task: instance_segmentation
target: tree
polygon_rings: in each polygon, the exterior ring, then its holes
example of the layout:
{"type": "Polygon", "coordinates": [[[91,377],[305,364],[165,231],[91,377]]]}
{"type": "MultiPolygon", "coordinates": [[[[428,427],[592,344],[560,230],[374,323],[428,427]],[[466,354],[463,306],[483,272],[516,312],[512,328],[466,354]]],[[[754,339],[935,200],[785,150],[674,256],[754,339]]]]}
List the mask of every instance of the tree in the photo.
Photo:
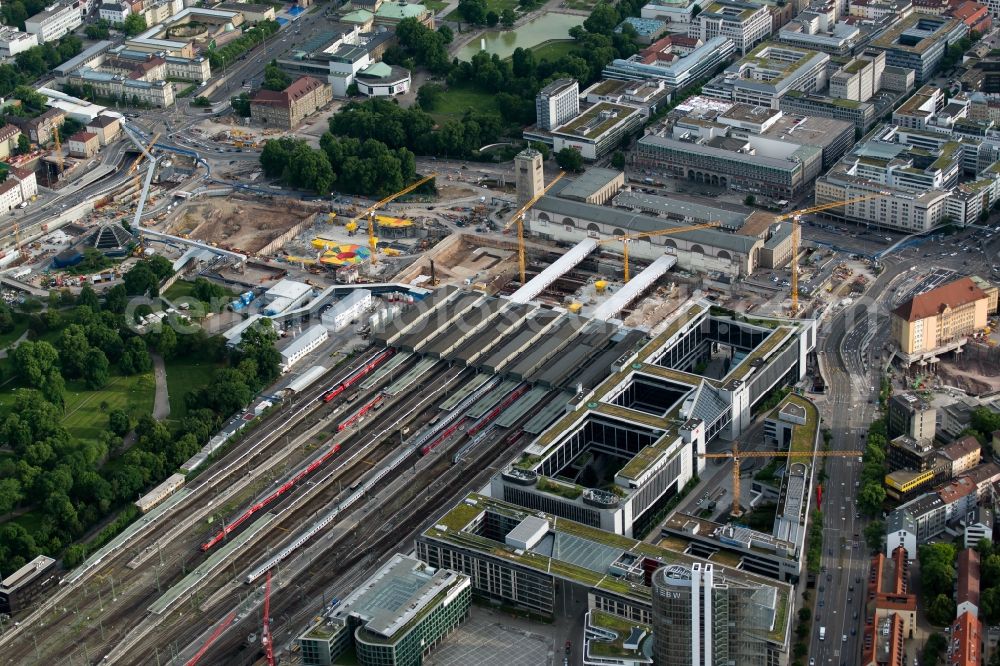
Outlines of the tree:
{"type": "Polygon", "coordinates": [[[146,30],[147,26],[144,16],[140,14],[131,14],[126,17],[121,27],[126,36],[133,37],[146,30]]]}
{"type": "Polygon", "coordinates": [[[946,594],[938,594],[931,602],[927,609],[927,618],[932,624],[939,625],[946,625],[951,623],[955,619],[956,606],[954,601],[946,594]]]}
{"type": "Polygon", "coordinates": [[[947,639],[937,632],[933,632],[928,636],[921,654],[920,662],[928,666],[936,666],[940,657],[944,653],[947,648],[947,639]]]}
{"type": "Polygon", "coordinates": [[[870,482],[862,486],[857,500],[858,506],[863,513],[870,516],[878,515],[886,496],[884,487],[880,483],[870,482]]]}
{"type": "Polygon", "coordinates": [[[1000,554],[995,553],[991,553],[981,558],[981,584],[982,588],[1000,586],[1000,554]]]}
{"type": "Polygon", "coordinates": [[[152,292],[158,289],[158,281],[149,266],[144,263],[137,263],[124,275],[123,282],[126,290],[129,295],[144,295],[148,292],[152,292]]]}
{"type": "Polygon", "coordinates": [[[452,43],[454,38],[454,34],[452,30],[448,25],[442,25],[437,28],[437,32],[441,39],[445,45],[452,43]]]}
{"type": "Polygon", "coordinates": [[[464,19],[470,23],[478,25],[482,25],[486,19],[487,5],[485,0],[459,0],[458,7],[458,12],[464,19]]]}
{"type": "Polygon", "coordinates": [[[87,361],[87,355],[90,349],[90,345],[83,327],[78,324],[71,324],[64,329],[58,343],[60,363],[64,375],[70,378],[78,378],[82,377],[87,361]]]}
{"type": "Polygon", "coordinates": [[[110,377],[109,363],[107,357],[101,350],[92,348],[86,354],[84,370],[82,374],[83,379],[87,387],[92,390],[99,389],[106,385],[110,377]]]}
{"type": "Polygon", "coordinates": [[[620,170],[624,170],[626,161],[624,153],[620,151],[616,151],[613,155],[611,159],[611,165],[615,168],[620,170]]]}
{"type": "Polygon", "coordinates": [[[86,285],[82,288],[77,300],[77,304],[90,307],[93,312],[98,312],[100,309],[100,303],[96,293],[90,285],[86,285]]]}
{"type": "Polygon", "coordinates": [[[516,21],[516,16],[513,10],[509,8],[502,9],[499,19],[501,25],[507,29],[511,29],[516,21]]]}
{"type": "Polygon", "coordinates": [[[8,333],[14,330],[15,326],[14,315],[10,308],[3,304],[0,304],[0,333],[8,333]]]}
{"type": "Polygon", "coordinates": [[[949,543],[934,543],[918,546],[918,557],[920,564],[921,586],[927,598],[930,599],[938,595],[951,595],[955,574],[955,546],[949,543]]]}
{"type": "Polygon", "coordinates": [[[132,421],[127,412],[122,409],[115,409],[110,412],[108,416],[108,427],[111,432],[120,437],[124,437],[133,427],[132,421]]]}
{"type": "Polygon", "coordinates": [[[589,16],[584,22],[583,26],[586,31],[592,33],[606,35],[612,34],[615,28],[620,23],[621,18],[616,7],[610,4],[602,2],[596,6],[589,16]]]}
{"type": "Polygon", "coordinates": [[[155,341],[155,347],[157,351],[163,358],[168,359],[173,356],[177,346],[177,336],[174,330],[171,326],[164,326],[159,333],[155,341]]]}
{"type": "Polygon", "coordinates": [[[500,19],[499,15],[495,11],[489,10],[486,14],[485,18],[487,26],[491,27],[495,27],[499,23],[500,19]]]}
{"type": "Polygon", "coordinates": [[[17,140],[17,147],[16,151],[18,155],[23,155],[28,153],[31,149],[31,144],[30,140],[27,136],[23,134],[19,134],[17,140]]]}
{"type": "Polygon", "coordinates": [[[440,98],[445,91],[444,86],[432,82],[428,82],[421,86],[417,92],[417,101],[421,109],[428,111],[432,111],[435,107],[440,98]]]}
{"type": "Polygon", "coordinates": [[[241,117],[247,118],[251,116],[250,105],[250,97],[248,93],[244,92],[231,98],[231,105],[235,112],[241,117]]]}
{"type": "Polygon", "coordinates": [[[58,359],[58,353],[52,345],[44,341],[35,342],[25,341],[16,347],[12,355],[13,365],[16,374],[24,380],[29,386],[38,386],[43,383],[47,374],[51,371],[56,370],[56,363],[58,359]]]}
{"type": "Polygon", "coordinates": [[[191,101],[191,105],[197,107],[210,107],[212,104],[211,100],[205,96],[197,96],[191,101]]]}
{"type": "Polygon", "coordinates": [[[879,520],[874,520],[864,527],[864,538],[869,549],[873,552],[877,552],[881,551],[884,542],[885,530],[885,526],[883,522],[879,520]]]}
{"type": "Polygon", "coordinates": [[[754,206],[756,202],[755,196],[749,193],[744,199],[744,206],[754,206]]]}
{"type": "Polygon", "coordinates": [[[279,92],[285,90],[292,82],[291,78],[285,72],[280,69],[275,61],[273,61],[265,66],[264,75],[264,80],[262,86],[265,89],[279,92]]]}
{"type": "Polygon", "coordinates": [[[20,481],[14,478],[5,478],[0,480],[0,516],[7,514],[21,502],[23,498],[20,481]]]}
{"type": "Polygon", "coordinates": [[[982,590],[980,598],[979,608],[982,615],[982,619],[989,624],[993,625],[1000,621],[1000,587],[993,586],[982,590]]]}
{"type": "Polygon", "coordinates": [[[561,168],[567,171],[579,172],[583,170],[583,157],[579,151],[569,147],[560,150],[556,155],[556,162],[561,168]]]}
{"type": "Polygon", "coordinates": [[[145,342],[140,337],[132,337],[125,344],[125,348],[119,363],[122,372],[127,375],[144,373],[150,370],[152,363],[145,342]]]}
{"type": "Polygon", "coordinates": [[[124,313],[128,303],[128,293],[126,287],[120,283],[114,286],[105,293],[104,307],[110,312],[120,314],[124,313]]]}

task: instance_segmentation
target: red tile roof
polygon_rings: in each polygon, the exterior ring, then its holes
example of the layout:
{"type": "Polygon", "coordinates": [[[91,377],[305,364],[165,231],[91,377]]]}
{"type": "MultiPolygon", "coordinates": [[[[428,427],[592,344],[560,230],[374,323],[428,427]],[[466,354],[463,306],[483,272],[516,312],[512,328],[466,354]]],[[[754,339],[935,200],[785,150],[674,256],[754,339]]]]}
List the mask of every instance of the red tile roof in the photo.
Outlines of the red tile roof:
{"type": "Polygon", "coordinates": [[[955,441],[939,450],[938,453],[950,460],[954,461],[980,450],[981,446],[978,440],[974,436],[968,435],[955,441]]]}
{"type": "Polygon", "coordinates": [[[896,308],[893,314],[909,322],[915,322],[939,314],[947,309],[952,309],[986,298],[985,292],[981,289],[969,278],[965,277],[919,295],[896,308]]]}
{"type": "Polygon", "coordinates": [[[971,603],[978,610],[980,599],[980,556],[976,550],[969,548],[961,551],[958,556],[958,573],[956,599],[956,604],[971,603]]]}
{"type": "Polygon", "coordinates": [[[949,666],[979,666],[981,661],[982,624],[979,620],[967,611],[959,616],[952,625],[950,655],[947,662],[949,666]]]}
{"type": "Polygon", "coordinates": [[[978,487],[968,477],[962,476],[943,486],[937,491],[942,501],[946,504],[950,504],[959,500],[971,494],[976,493],[978,487]]]}
{"type": "Polygon", "coordinates": [[[280,92],[262,89],[257,92],[252,99],[250,103],[259,104],[290,106],[295,101],[307,94],[326,84],[315,78],[307,76],[303,76],[297,80],[280,92]]]}
{"type": "Polygon", "coordinates": [[[94,140],[98,138],[96,134],[89,132],[81,130],[69,137],[69,141],[77,142],[81,142],[85,143],[94,140]]]}

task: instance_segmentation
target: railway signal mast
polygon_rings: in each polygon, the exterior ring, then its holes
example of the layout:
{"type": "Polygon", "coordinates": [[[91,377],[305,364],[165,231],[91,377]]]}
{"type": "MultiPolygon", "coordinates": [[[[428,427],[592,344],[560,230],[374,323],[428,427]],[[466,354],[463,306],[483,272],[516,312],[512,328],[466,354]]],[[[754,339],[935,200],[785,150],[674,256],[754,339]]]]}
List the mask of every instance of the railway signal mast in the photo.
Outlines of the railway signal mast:
{"type": "Polygon", "coordinates": [[[271,572],[268,571],[266,580],[264,602],[263,616],[262,643],[264,648],[268,666],[275,666],[275,662],[273,650],[273,640],[270,629],[269,618],[269,609],[271,585],[271,572]]]}

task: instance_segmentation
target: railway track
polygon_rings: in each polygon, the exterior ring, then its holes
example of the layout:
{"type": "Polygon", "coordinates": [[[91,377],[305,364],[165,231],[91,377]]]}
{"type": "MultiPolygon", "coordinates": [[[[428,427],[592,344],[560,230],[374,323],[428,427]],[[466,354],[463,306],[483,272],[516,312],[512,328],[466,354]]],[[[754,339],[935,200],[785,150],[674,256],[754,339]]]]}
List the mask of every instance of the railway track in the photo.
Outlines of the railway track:
{"type": "MultiPolygon", "coordinates": [[[[306,598],[314,602],[327,598],[325,592],[345,574],[367,563],[370,568],[397,550],[409,550],[411,541],[427,523],[474,488],[481,487],[507,461],[517,455],[523,435],[519,429],[531,415],[526,415],[499,439],[500,449],[484,446],[469,450],[467,460],[452,466],[448,453],[462,445],[462,439],[444,445],[429,467],[421,472],[419,478],[434,479],[430,485],[408,484],[401,493],[394,494],[389,501],[376,507],[381,525],[377,530],[350,530],[333,547],[333,551],[325,554],[324,566],[309,567],[295,581],[293,595],[291,581],[284,581],[280,590],[272,589],[271,607],[272,627],[285,636],[275,641],[280,644],[294,638],[302,628],[300,624],[316,614],[316,603],[305,603],[306,598]]],[[[243,638],[260,630],[254,613],[231,626],[205,654],[208,663],[235,664],[251,663],[257,659],[259,646],[249,646],[243,638]]],[[[179,655],[187,655],[197,638],[204,633],[204,626],[190,626],[184,630],[173,632],[157,641],[161,644],[189,644],[179,655]]],[[[222,598],[207,611],[211,618],[227,616],[238,597],[231,596],[226,604],[222,598]]],[[[156,655],[146,654],[134,663],[142,663],[156,655]]],[[[181,657],[170,662],[178,665],[186,663],[181,657]]],[[[255,588],[242,588],[249,594],[255,588]]]]}
{"type": "Polygon", "coordinates": [[[325,403],[319,399],[329,390],[329,385],[350,376],[369,358],[367,353],[346,368],[333,370],[316,382],[324,389],[305,394],[270,416],[243,442],[221,459],[221,467],[200,476],[191,486],[192,493],[139,536],[134,543],[108,555],[88,571],[69,574],[67,584],[30,616],[21,621],[20,627],[0,637],[7,664],[40,663],[67,655],[66,646],[73,646],[81,661],[88,661],[127,629],[124,623],[188,570],[195,562],[186,542],[181,537],[227,501],[238,501],[242,493],[253,492],[248,470],[269,471],[285,460],[293,461],[301,438],[345,410],[343,402],[325,403]],[[125,564],[145,551],[148,559],[156,558],[153,566],[130,569],[125,564]],[[63,631],[63,641],[46,633],[63,631]],[[36,648],[40,631],[44,639],[36,648]]]}

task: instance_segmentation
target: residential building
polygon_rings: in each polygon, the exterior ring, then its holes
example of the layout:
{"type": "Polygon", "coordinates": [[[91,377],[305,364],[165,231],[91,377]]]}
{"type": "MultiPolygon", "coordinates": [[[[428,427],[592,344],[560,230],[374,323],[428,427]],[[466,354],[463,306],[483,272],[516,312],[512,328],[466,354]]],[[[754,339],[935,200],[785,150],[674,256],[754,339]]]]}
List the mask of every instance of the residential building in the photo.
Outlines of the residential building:
{"type": "MultiPolygon", "coordinates": [[[[554,614],[557,584],[587,595],[591,611],[602,611],[625,621],[654,626],[654,641],[663,640],[656,623],[662,628],[671,620],[666,614],[674,614],[679,632],[695,632],[707,641],[726,635],[726,625],[710,628],[703,624],[704,614],[673,602],[668,588],[676,582],[678,594],[684,592],[685,571],[696,580],[686,582],[688,600],[701,599],[693,590],[707,590],[711,607],[721,612],[728,608],[731,622],[747,631],[732,649],[735,655],[762,654],[753,650],[763,647],[764,661],[738,661],[734,663],[776,663],[780,659],[786,660],[794,601],[790,585],[601,530],[535,510],[529,510],[495,499],[474,493],[417,537],[416,556],[436,568],[452,569],[470,576],[474,593],[485,599],[548,616],[554,614]],[[723,592],[725,584],[734,590],[731,595],[723,592]]],[[[697,651],[692,641],[686,646],[697,651]]]]}
{"type": "Polygon", "coordinates": [[[890,17],[894,19],[904,18],[913,13],[913,5],[912,0],[852,0],[849,5],[850,16],[877,21],[890,17]]]}
{"type": "Polygon", "coordinates": [[[17,150],[19,137],[21,136],[21,132],[19,128],[12,124],[8,123],[0,127],[0,160],[6,160],[17,150]]]}
{"type": "Polygon", "coordinates": [[[9,58],[27,50],[39,44],[37,35],[32,33],[22,32],[11,26],[0,26],[0,57],[9,58]]]}
{"type": "Polygon", "coordinates": [[[66,114],[58,109],[51,108],[38,116],[26,119],[12,116],[7,120],[18,127],[22,133],[26,134],[33,143],[40,145],[48,144],[52,139],[54,129],[60,127],[66,118],[66,114]]]}
{"type": "Polygon", "coordinates": [[[887,541],[886,546],[886,553],[890,555],[896,547],[903,546],[910,560],[915,559],[917,547],[944,532],[949,512],[949,508],[937,492],[924,494],[898,507],[889,513],[886,522],[887,541]]]}
{"type": "MultiPolygon", "coordinates": [[[[893,394],[888,403],[888,433],[890,438],[906,435],[916,441],[929,443],[934,440],[936,433],[936,424],[937,412],[931,404],[916,394],[908,392],[893,394]]],[[[911,465],[903,464],[899,467],[924,468],[911,465]]]]}
{"type": "Polygon", "coordinates": [[[26,201],[37,195],[38,191],[37,181],[35,173],[31,168],[16,167],[11,169],[8,174],[8,180],[13,180],[19,184],[21,197],[22,201],[26,201]]]}
{"type": "Polygon", "coordinates": [[[950,11],[951,17],[964,23],[968,28],[970,32],[974,32],[982,35],[989,33],[992,27],[992,17],[987,6],[971,0],[966,0],[950,11]]]}
{"type": "Polygon", "coordinates": [[[967,435],[938,450],[937,455],[951,478],[956,477],[977,466],[981,458],[981,446],[978,440],[973,436],[967,435]]]}
{"type": "Polygon", "coordinates": [[[984,539],[992,543],[995,518],[993,509],[986,506],[980,505],[975,512],[975,516],[968,520],[965,526],[964,539],[964,546],[968,549],[974,548],[984,539]]]}
{"type": "Polygon", "coordinates": [[[960,616],[967,612],[971,613],[974,617],[978,617],[980,602],[980,556],[978,551],[973,548],[967,547],[958,553],[957,564],[957,576],[955,600],[957,607],[956,614],[960,616]]]}
{"type": "Polygon", "coordinates": [[[630,105],[601,102],[591,107],[576,117],[552,130],[553,146],[554,153],[566,148],[578,150],[585,160],[595,160],[607,154],[619,146],[623,138],[639,130],[642,125],[643,117],[639,108],[630,105]]]}
{"type": "Polygon", "coordinates": [[[819,91],[827,87],[827,66],[831,56],[817,51],[768,42],[758,46],[742,59],[726,68],[725,72],[714,78],[702,88],[702,95],[730,101],[778,109],[781,98],[789,92],[800,91],[807,94],[819,91]]]}
{"type": "Polygon", "coordinates": [[[17,207],[23,201],[19,184],[11,179],[7,179],[2,183],[0,183],[0,212],[6,213],[17,207]]]}
{"type": "Polygon", "coordinates": [[[845,99],[863,102],[870,100],[882,87],[882,78],[885,68],[885,52],[873,52],[870,57],[861,56],[850,61],[830,77],[829,90],[830,96],[834,98],[845,99]]]}
{"type": "Polygon", "coordinates": [[[982,621],[969,611],[959,615],[951,625],[946,656],[946,663],[950,666],[981,666],[983,659],[983,643],[984,639],[982,621]]]}
{"type": "Polygon", "coordinates": [[[936,492],[945,506],[946,512],[945,518],[947,522],[964,523],[975,510],[977,506],[978,498],[977,486],[968,476],[960,476],[937,488],[936,492]]]}
{"type": "Polygon", "coordinates": [[[87,132],[91,132],[97,136],[100,146],[105,146],[117,140],[122,135],[122,126],[119,118],[102,113],[87,123],[85,128],[87,132]]]}
{"type": "Polygon", "coordinates": [[[565,78],[556,80],[541,89],[536,97],[536,123],[538,128],[551,131],[578,115],[580,111],[579,96],[579,86],[577,80],[565,78]]]}
{"type": "Polygon", "coordinates": [[[694,563],[689,567],[674,565],[661,566],[652,575],[652,619],[655,663],[659,666],[686,666],[705,663],[765,664],[768,654],[766,635],[773,627],[776,588],[747,585],[738,580],[728,580],[723,571],[717,571],[712,563],[694,563]]]}
{"type": "Polygon", "coordinates": [[[108,21],[113,25],[122,24],[131,12],[131,5],[123,0],[114,0],[110,2],[105,1],[101,3],[98,10],[100,19],[108,21]]]}
{"type": "Polygon", "coordinates": [[[74,30],[82,24],[82,18],[79,10],[74,3],[54,3],[41,12],[32,16],[25,20],[25,32],[36,35],[39,44],[57,40],[74,30]]]}
{"type": "Polygon", "coordinates": [[[96,154],[99,149],[100,143],[97,135],[93,133],[85,131],[80,131],[68,137],[66,142],[70,156],[78,158],[89,158],[96,154]]]}
{"type": "Polygon", "coordinates": [[[410,556],[395,554],[381,568],[322,616],[298,639],[304,666],[328,666],[339,662],[344,652],[350,652],[360,666],[419,666],[435,646],[468,617],[471,601],[471,584],[468,576],[443,568],[433,568],[410,556]]]}
{"type": "Polygon", "coordinates": [[[744,55],[752,48],[766,39],[771,33],[771,18],[769,10],[765,6],[739,0],[716,0],[703,7],[701,11],[691,23],[688,32],[688,36],[707,41],[715,37],[724,37],[731,40],[740,54],[744,55]]]}
{"type": "Polygon", "coordinates": [[[282,372],[286,372],[303,357],[321,345],[330,335],[325,325],[317,324],[307,329],[297,336],[288,344],[280,350],[282,372]]]}
{"type": "Polygon", "coordinates": [[[914,638],[917,626],[917,599],[915,594],[911,592],[909,587],[911,574],[909,567],[909,561],[915,558],[915,553],[910,553],[897,546],[888,556],[878,552],[872,559],[871,568],[867,583],[867,597],[872,602],[868,609],[873,609],[874,624],[878,625],[887,618],[897,616],[901,622],[902,635],[907,638],[914,638]]]}
{"type": "Polygon", "coordinates": [[[355,289],[328,309],[322,312],[321,321],[326,328],[331,331],[338,331],[349,325],[352,321],[359,320],[367,310],[371,308],[373,301],[372,291],[365,289],[355,289]]]}
{"type": "Polygon", "coordinates": [[[941,111],[945,108],[946,99],[943,91],[934,85],[924,85],[895,110],[893,112],[892,123],[900,127],[920,130],[927,129],[941,111]]]}
{"type": "Polygon", "coordinates": [[[862,649],[861,662],[862,666],[908,666],[906,661],[907,655],[904,645],[903,620],[900,615],[890,612],[883,615],[877,624],[873,623],[864,627],[862,631],[862,649]]]}
{"type": "Polygon", "coordinates": [[[183,0],[151,0],[144,3],[142,13],[148,27],[165,23],[173,17],[179,14],[184,8],[184,4],[183,0]]]}
{"type": "Polygon", "coordinates": [[[968,278],[962,278],[913,297],[892,311],[891,318],[891,337],[900,354],[907,363],[938,355],[948,350],[959,348],[964,345],[967,336],[984,328],[987,324],[988,305],[989,299],[986,293],[968,278]]]}
{"type": "Polygon", "coordinates": [[[282,91],[260,90],[250,100],[251,120],[256,123],[286,129],[295,128],[308,116],[325,106],[332,100],[332,90],[330,85],[311,77],[301,77],[282,91]]]}
{"type": "Polygon", "coordinates": [[[359,93],[368,97],[390,97],[405,94],[410,90],[411,76],[409,69],[394,65],[389,65],[383,62],[375,62],[357,72],[354,82],[358,85],[359,93]]]}
{"type": "Polygon", "coordinates": [[[679,89],[687,88],[715,71],[718,67],[727,62],[736,49],[732,40],[724,37],[716,37],[705,42],[679,58],[667,60],[656,59],[652,62],[647,63],[648,56],[637,54],[628,59],[616,59],[604,68],[602,74],[605,78],[637,81],[662,80],[669,86],[679,89]]]}
{"type": "Polygon", "coordinates": [[[58,579],[56,561],[52,558],[41,554],[13,573],[0,579],[0,613],[13,616],[31,606],[33,601],[45,590],[57,583],[58,579]]]}
{"type": "Polygon", "coordinates": [[[916,82],[921,83],[929,80],[937,69],[948,48],[968,33],[969,29],[963,21],[941,17],[915,13],[896,23],[871,42],[871,47],[886,52],[886,65],[914,70],[916,82]]]}

